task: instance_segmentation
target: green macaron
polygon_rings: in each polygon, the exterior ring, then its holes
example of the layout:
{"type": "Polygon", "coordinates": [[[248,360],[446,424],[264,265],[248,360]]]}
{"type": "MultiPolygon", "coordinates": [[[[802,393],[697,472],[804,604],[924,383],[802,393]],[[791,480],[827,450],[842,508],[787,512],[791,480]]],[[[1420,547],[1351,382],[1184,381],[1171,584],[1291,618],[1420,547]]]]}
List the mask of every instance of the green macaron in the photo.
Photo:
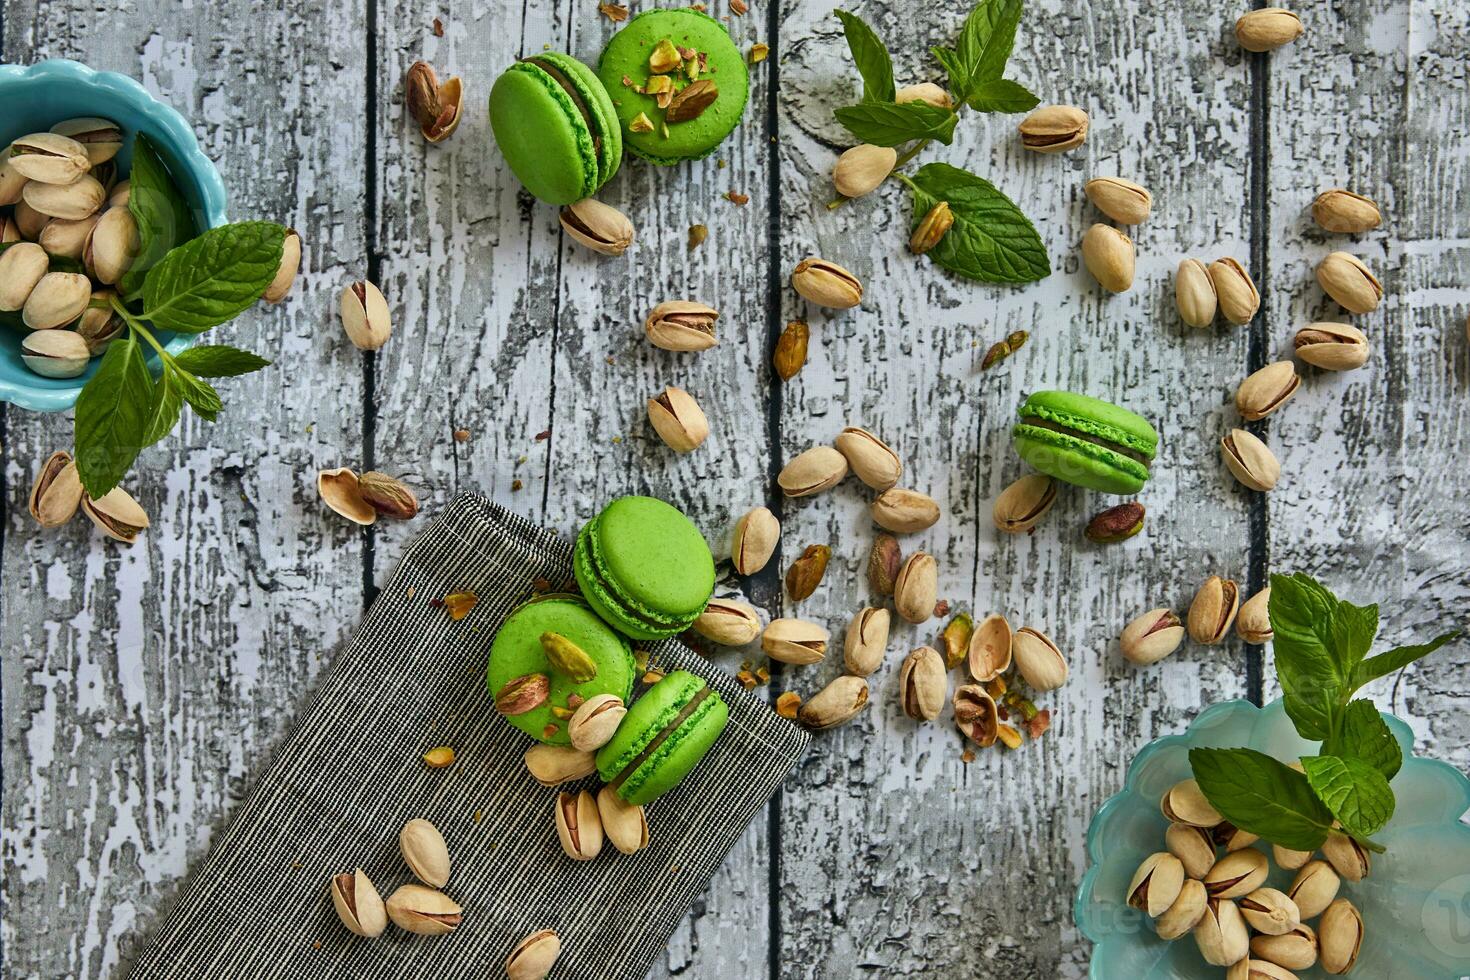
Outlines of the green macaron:
{"type": "Polygon", "coordinates": [[[568,204],[592,195],[617,172],[622,156],[622,131],[608,93],[590,68],[565,53],[545,52],[520,60],[499,76],[490,93],[489,114],[493,135],[508,165],[527,190],[541,201],[556,205],[568,204]]]}
{"type": "Polygon", "coordinates": [[[745,60],[722,24],[700,11],[690,9],[649,10],[631,19],[612,37],[601,55],[597,71],[622,123],[626,145],[632,153],[656,164],[670,164],[707,156],[738,126],[748,99],[749,79],[745,60]],[[673,94],[650,92],[650,78],[668,79],[653,86],[668,84],[673,94]],[[705,82],[696,93],[680,98],[684,90],[697,82],[705,82]],[[669,51],[677,65],[666,68],[661,59],[669,51]],[[712,94],[713,102],[699,108],[712,94]]]}
{"type": "Polygon", "coordinates": [[[508,616],[493,639],[486,671],[487,688],[510,723],[539,741],[557,745],[569,745],[566,721],[555,714],[553,708],[571,711],[573,696],[584,700],[600,694],[613,694],[627,702],[631,696],[636,667],[629,643],[614,631],[576,595],[548,594],[521,605],[508,616]],[[551,662],[541,638],[550,632],[560,635],[585,653],[595,667],[595,675],[580,681],[551,662]],[[502,705],[502,694],[514,681],[527,685],[534,691],[544,684],[547,696],[526,696],[526,702],[537,702],[526,711],[506,696],[502,705]]]}
{"type": "Polygon", "coordinates": [[[720,696],[698,676],[685,671],[672,671],[634,702],[613,738],[598,751],[596,758],[599,776],[627,803],[644,806],[674,787],[704,756],[723,731],[728,721],[728,707],[720,696]]]}
{"type": "Polygon", "coordinates": [[[703,535],[683,513],[664,501],[639,495],[616,499],[583,527],[576,541],[573,566],[575,577],[586,601],[612,626],[636,640],[654,640],[676,635],[691,626],[705,608],[714,590],[715,563],[703,535]]]}
{"type": "Polygon", "coordinates": [[[1149,466],[1158,448],[1158,433],[1145,418],[1115,405],[1089,396],[1059,391],[1041,391],[1030,396],[1018,410],[1020,420],[1011,431],[1018,455],[1038,470],[1066,482],[1107,493],[1130,494],[1140,491],[1150,476],[1149,466]]]}

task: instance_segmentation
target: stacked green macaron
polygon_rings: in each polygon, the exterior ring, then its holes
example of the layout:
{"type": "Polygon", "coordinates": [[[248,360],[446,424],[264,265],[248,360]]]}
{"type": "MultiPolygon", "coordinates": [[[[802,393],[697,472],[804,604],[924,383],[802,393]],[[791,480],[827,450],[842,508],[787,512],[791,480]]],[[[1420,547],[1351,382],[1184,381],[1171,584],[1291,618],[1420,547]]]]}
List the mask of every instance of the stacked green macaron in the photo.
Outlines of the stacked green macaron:
{"type": "Polygon", "coordinates": [[[617,498],[583,527],[576,541],[573,566],[575,577],[587,603],[613,627],[636,640],[653,640],[673,636],[690,627],[706,607],[715,587],[715,563],[703,535],[678,509],[659,499],[641,496],[617,498]]]}
{"type": "Polygon", "coordinates": [[[698,676],[685,671],[673,671],[653,686],[632,706],[613,738],[596,753],[598,774],[627,804],[645,805],[674,787],[704,756],[723,731],[728,720],[728,708],[723,699],[698,676]]]}
{"type": "Polygon", "coordinates": [[[1015,448],[1023,459],[1038,470],[1066,482],[1107,493],[1130,494],[1140,491],[1150,476],[1149,466],[1158,450],[1158,433],[1146,419],[1132,412],[1099,399],[1063,391],[1041,391],[1030,396],[1018,410],[1020,420],[1012,430],[1015,448]]]}
{"type": "Polygon", "coordinates": [[[697,9],[649,10],[631,19],[611,39],[601,55],[597,71],[622,123],[626,145],[631,152],[658,165],[707,157],[738,125],[749,97],[749,78],[745,60],[722,24],[697,9]]]}
{"type": "Polygon", "coordinates": [[[518,61],[496,80],[489,98],[489,116],[494,137],[508,165],[529,192],[546,203],[564,205],[591,196],[617,172],[622,158],[622,130],[606,89],[589,67],[569,55],[547,51],[518,61]]]}
{"type": "Polygon", "coordinates": [[[629,642],[613,630],[577,595],[547,594],[521,605],[508,616],[493,640],[486,673],[487,687],[502,713],[512,725],[539,741],[557,745],[570,744],[565,719],[557,716],[553,709],[569,712],[577,703],[601,694],[612,694],[627,702],[631,696],[636,667],[629,642]],[[574,644],[590,659],[593,670],[568,670],[565,664],[554,663],[542,638],[552,633],[574,644]]]}

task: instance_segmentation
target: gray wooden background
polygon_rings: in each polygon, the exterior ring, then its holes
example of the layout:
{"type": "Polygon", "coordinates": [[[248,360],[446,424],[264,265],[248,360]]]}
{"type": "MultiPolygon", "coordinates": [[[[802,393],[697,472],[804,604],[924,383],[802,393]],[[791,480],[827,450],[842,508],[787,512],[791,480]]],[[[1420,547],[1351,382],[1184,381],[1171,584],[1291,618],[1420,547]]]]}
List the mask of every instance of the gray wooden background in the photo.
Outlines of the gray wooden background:
{"type": "MultiPolygon", "coordinates": [[[[1040,742],[966,763],[948,721],[920,727],[902,717],[893,694],[899,657],[935,631],[898,629],[870,711],[849,727],[827,734],[679,928],[655,977],[1082,976],[1089,952],[1069,916],[1088,820],[1148,738],[1178,731],[1211,700],[1274,695],[1259,649],[1191,647],[1147,671],[1121,661],[1115,637],[1128,618],[1158,604],[1183,609],[1200,580],[1217,571],[1257,588],[1270,570],[1310,570],[1348,597],[1384,603],[1385,640],[1409,640],[1466,619],[1470,360],[1463,323],[1470,308],[1470,7],[1447,0],[1302,2],[1306,36],[1268,58],[1243,54],[1229,30],[1240,10],[1198,0],[1141,5],[1032,0],[1010,72],[1044,98],[1091,112],[1088,143],[1061,157],[1022,153],[1011,117],[966,115],[954,146],[925,153],[991,177],[1036,220],[1056,272],[1031,287],[981,287],[951,278],[903,250],[908,208],[897,186],[831,212],[829,168],[846,139],[830,113],[858,90],[830,0],[758,0],[728,22],[738,43],[769,42],[743,126],[715,158],[667,170],[630,160],[602,196],[636,221],[639,241],[623,259],[602,260],[561,237],[555,212],[522,194],[492,146],[483,107],[493,77],[517,56],[551,46],[593,61],[612,30],[591,0],[435,5],[347,3],[2,0],[0,38],[6,62],[66,57],[134,76],[189,117],[230,188],[232,217],[277,219],[301,230],[306,268],[289,303],[249,314],[222,333],[277,359],[275,368],[222,386],[228,409],[213,427],[194,420],[142,457],[127,482],[155,522],[135,548],[106,543],[84,520],[43,535],[24,512],[37,462],[70,441],[70,418],[2,408],[4,968],[12,976],[121,976],[308,697],[314,682],[427,516],[362,532],[323,510],[313,487],[318,467],[344,465],[401,473],[424,492],[427,514],[465,487],[569,532],[615,493],[659,493],[690,511],[713,538],[745,508],[768,501],[785,521],[784,563],[806,543],[829,542],[836,556],[824,587],[798,611],[840,630],[865,597],[861,566],[871,535],[855,480],[813,501],[783,502],[771,490],[783,460],[855,422],[898,446],[911,484],[942,501],[946,518],[920,540],[941,559],[941,594],[955,605],[1047,629],[1073,661],[1072,682],[1050,699],[1056,725],[1040,742]],[[1033,536],[1002,537],[991,528],[990,502],[1021,470],[1006,431],[1024,393],[1052,386],[1113,398],[1151,417],[1164,435],[1144,534],[1118,547],[1090,546],[1079,530],[1104,497],[1067,493],[1033,536]],[[1312,280],[1317,259],[1339,246],[1361,255],[1386,283],[1381,310],[1356,320],[1375,344],[1369,366],[1342,376],[1309,371],[1297,399],[1260,428],[1283,461],[1282,485],[1268,497],[1243,491],[1218,462],[1238,380],[1287,352],[1296,326],[1341,315],[1312,280]],[[1089,176],[1132,177],[1154,190],[1155,216],[1136,230],[1139,275],[1130,293],[1108,296],[1081,269],[1076,243],[1096,215],[1080,189],[1089,176]],[[1240,257],[1262,287],[1262,314],[1247,328],[1186,329],[1172,312],[1172,269],[1187,255],[1240,257]],[[404,117],[400,79],[418,57],[464,77],[470,102],[458,134],[429,148],[404,117]],[[638,326],[653,303],[695,297],[722,309],[720,347],[695,357],[652,350],[638,326]],[[644,398],[668,382],[695,393],[712,419],[709,443],[687,458],[668,453],[645,423],[644,398]],[[361,275],[380,282],[396,316],[393,340],[375,357],[351,349],[335,320],[339,289],[361,275]],[[810,253],[840,261],[868,283],[863,307],[837,316],[807,308],[785,285],[790,266],[810,253]],[[1320,233],[1305,211],[1318,190],[1347,184],[1383,204],[1385,227],[1356,240],[1320,233]],[[812,323],[811,361],[791,384],[774,379],[767,355],[783,323],[800,316],[812,323]],[[1020,328],[1033,340],[1000,370],[977,370],[988,343],[1020,328]],[[689,253],[685,229],[707,223],[710,240],[689,253]]],[[[1463,643],[1380,688],[1429,754],[1470,766],[1470,649],[1463,643]]],[[[942,79],[923,51],[954,36],[967,4],[855,2],[895,50],[900,83],[942,79]]],[[[769,690],[811,692],[840,666],[779,670],[769,690]]],[[[784,604],[775,568],[743,586],[773,614],[784,604]]]]}

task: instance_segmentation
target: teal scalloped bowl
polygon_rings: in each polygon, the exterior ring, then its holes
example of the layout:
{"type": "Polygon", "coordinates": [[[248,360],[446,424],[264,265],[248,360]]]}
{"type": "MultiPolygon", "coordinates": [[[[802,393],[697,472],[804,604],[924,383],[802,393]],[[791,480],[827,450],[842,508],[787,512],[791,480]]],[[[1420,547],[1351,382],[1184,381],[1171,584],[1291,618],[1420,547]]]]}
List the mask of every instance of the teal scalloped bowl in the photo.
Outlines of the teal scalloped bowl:
{"type": "MultiPolygon", "coordinates": [[[[119,123],[129,138],[118,161],[124,172],[130,164],[131,136],[142,131],[155,143],[192,210],[197,228],[212,228],[226,223],[226,192],[215,166],[202,154],[191,127],[176,110],[154,99],[136,80],[117,73],[96,71],[75,61],[47,60],[32,66],[0,65],[0,137],[0,148],[26,133],[49,129],[55,122],[78,116],[101,116],[119,123]]],[[[97,369],[97,359],[83,376],[70,379],[47,379],[30,372],[20,360],[21,331],[0,328],[0,400],[36,411],[60,411],[72,406],[84,384],[97,369]]],[[[193,336],[162,334],[159,338],[170,352],[177,353],[192,344],[193,336]]]]}
{"type": "MultiPolygon", "coordinates": [[[[1143,913],[1126,905],[1124,894],[1134,871],[1149,853],[1161,850],[1167,824],[1158,807],[1165,789],[1190,776],[1189,748],[1248,746],[1287,762],[1316,751],[1316,745],[1298,737],[1279,700],[1262,709],[1246,701],[1219,702],[1202,711],[1185,734],[1155,739],[1130,764],[1123,791],[1107,800],[1092,820],[1087,837],[1088,868],[1077,891],[1074,914],[1079,929],[1094,945],[1089,976],[1097,980],[1189,980],[1223,977],[1223,969],[1206,965],[1189,936],[1169,944],[1157,938],[1143,913]]],[[[1365,920],[1365,942],[1351,977],[1429,980],[1470,976],[1470,828],[1460,821],[1470,808],[1470,781],[1454,767],[1438,761],[1412,757],[1413,735],[1406,724],[1389,714],[1383,715],[1404,750],[1404,765],[1393,781],[1398,804],[1393,819],[1377,839],[1388,851],[1375,857],[1371,876],[1356,884],[1344,882],[1341,894],[1357,904],[1365,920]]],[[[1275,869],[1270,884],[1279,888],[1289,885],[1291,874],[1275,869]]],[[[1320,967],[1296,973],[1303,980],[1328,977],[1320,967]]]]}

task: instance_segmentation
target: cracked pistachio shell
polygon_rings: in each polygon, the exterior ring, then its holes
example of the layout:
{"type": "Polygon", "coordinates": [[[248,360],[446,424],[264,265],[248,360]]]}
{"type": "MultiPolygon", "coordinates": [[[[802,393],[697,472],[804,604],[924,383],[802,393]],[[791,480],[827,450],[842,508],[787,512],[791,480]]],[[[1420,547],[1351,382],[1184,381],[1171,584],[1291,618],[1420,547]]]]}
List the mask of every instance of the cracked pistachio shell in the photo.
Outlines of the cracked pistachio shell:
{"type": "Polygon", "coordinates": [[[385,298],[376,285],[365,280],[360,280],[348,286],[341,295],[340,314],[343,327],[351,343],[360,350],[376,351],[386,343],[392,332],[391,318],[385,298]]]}
{"type": "Polygon", "coordinates": [[[101,214],[92,214],[81,219],[73,220],[51,219],[41,230],[37,243],[50,255],[79,260],[83,259],[89,238],[101,217],[101,214]]]}
{"type": "Polygon", "coordinates": [[[1277,866],[1285,870],[1299,870],[1312,859],[1314,852],[1294,850],[1272,844],[1272,858],[1277,866]]]}
{"type": "Polygon", "coordinates": [[[1237,39],[1242,48],[1252,52],[1263,52],[1275,49],[1293,41],[1303,33],[1303,27],[1299,18],[1294,12],[1281,8],[1263,8],[1248,12],[1237,20],[1235,27],[1237,39]]]}
{"type": "Polygon", "coordinates": [[[976,626],[971,636],[967,654],[968,669],[973,679],[981,683],[992,681],[1011,668],[1013,657],[1013,633],[1010,624],[1002,614],[990,614],[976,626]]]}
{"type": "Polygon", "coordinates": [[[591,860],[600,853],[604,842],[604,833],[596,802],[590,791],[584,789],[579,792],[561,792],[556,802],[555,819],[558,837],[565,853],[574,860],[581,861],[591,860]]]}
{"type": "Polygon", "coordinates": [[[28,182],[23,189],[22,194],[24,202],[39,213],[55,219],[70,220],[79,220],[97,212],[107,197],[106,190],[98,180],[90,175],[84,175],[76,181],[67,185],[41,183],[33,180],[28,182]]]}
{"type": "Polygon", "coordinates": [[[732,536],[732,564],[737,574],[752,575],[761,570],[769,561],[780,539],[781,529],[780,522],[768,508],[762,506],[751,509],[737,521],[732,536]]]}
{"type": "Polygon", "coordinates": [[[60,526],[70,521],[78,509],[83,492],[76,465],[71,455],[63,450],[52,454],[42,463],[29,495],[29,513],[44,529],[60,526]]]}
{"type": "Polygon", "coordinates": [[[894,148],[863,144],[844,151],[838,158],[833,170],[833,182],[838,193],[849,198],[862,197],[877,188],[890,174],[896,162],[897,152],[894,148]]]}
{"type": "Polygon", "coordinates": [[[1205,913],[1192,931],[1200,952],[1207,962],[1215,966],[1228,967],[1245,958],[1249,953],[1249,930],[1235,903],[1227,899],[1212,899],[1207,902],[1205,913]]]}
{"type": "Polygon", "coordinates": [[[1173,822],[1209,829],[1219,824],[1223,818],[1207,800],[1194,779],[1187,779],[1175,784],[1161,798],[1161,811],[1165,818],[1173,822]]]}
{"type": "Polygon", "coordinates": [[[1028,474],[1009,485],[997,498],[993,506],[993,521],[998,529],[1007,533],[1020,533],[1032,530],[1051,508],[1057,496],[1057,483],[1052,477],[1042,474],[1028,474]]]}
{"type": "Polygon", "coordinates": [[[1321,914],[1336,897],[1340,886],[1340,877],[1327,861],[1311,860],[1299,870],[1286,894],[1297,904],[1302,920],[1311,920],[1321,914]]]}
{"type": "Polygon", "coordinates": [[[587,198],[562,207],[559,216],[560,224],[566,233],[584,247],[603,255],[620,256],[630,247],[635,237],[635,228],[630,219],[619,210],[592,198],[587,198]]]}
{"type": "Polygon", "coordinates": [[[1323,971],[1333,975],[1341,975],[1350,971],[1358,959],[1364,936],[1364,924],[1360,913],[1349,899],[1341,898],[1332,902],[1322,914],[1317,927],[1320,961],[1323,971]]]}
{"type": "Polygon", "coordinates": [[[274,277],[260,298],[269,303],[279,303],[289,294],[299,270],[302,254],[302,245],[300,235],[293,229],[288,229],[284,239],[281,259],[274,277]]]}
{"type": "Polygon", "coordinates": [[[951,699],[956,727],[980,748],[988,748],[994,744],[999,734],[999,718],[994,700],[984,687],[978,684],[965,684],[957,687],[951,699]]]}
{"type": "Polygon", "coordinates": [[[1135,264],[1135,249],[1132,240],[1120,231],[1108,225],[1094,223],[1083,236],[1081,249],[1084,262],[1088,270],[1098,282],[1111,292],[1120,293],[1128,290],[1133,283],[1135,264]]]}
{"type": "Polygon", "coordinates": [[[1243,265],[1233,258],[1226,257],[1211,263],[1208,270],[1216,296],[1220,312],[1232,323],[1241,325],[1251,322],[1259,308],[1260,298],[1259,293],[1250,275],[1243,265]]]}
{"type": "Polygon", "coordinates": [[[1182,883],[1177,899],[1155,920],[1155,930],[1159,938],[1170,941],[1180,938],[1191,931],[1204,916],[1208,902],[1206,890],[1200,880],[1186,879],[1182,883]]]}
{"type": "Polygon", "coordinates": [[[1065,105],[1049,105],[1038,108],[1028,115],[1017,127],[1023,145],[1026,149],[1041,153],[1053,153],[1060,152],[1079,146],[1085,141],[1089,126],[1089,118],[1086,112],[1076,107],[1065,105]]]}
{"type": "Polygon", "coordinates": [[[1316,932],[1310,925],[1299,924],[1292,929],[1279,935],[1264,934],[1255,936],[1249,941],[1250,956],[1290,970],[1306,970],[1316,963],[1318,949],[1316,932]]]}
{"type": "Polygon", "coordinates": [[[52,219],[48,216],[40,213],[23,200],[14,205],[12,216],[21,238],[32,241],[37,240],[45,225],[52,219]]]}
{"type": "Polygon", "coordinates": [[[785,663],[803,665],[818,663],[825,658],[830,638],[828,631],[820,625],[796,618],[778,618],[772,620],[761,636],[762,649],[773,659],[785,663]]]}
{"type": "Polygon", "coordinates": [[[846,309],[858,306],[862,299],[863,289],[862,284],[855,275],[835,263],[820,258],[809,257],[798,263],[791,275],[792,287],[805,299],[820,306],[833,309],[846,309]]]}
{"type": "Polygon", "coordinates": [[[1319,194],[1312,203],[1312,215],[1317,224],[1326,231],[1342,233],[1359,233],[1378,227],[1382,219],[1381,213],[1376,203],[1367,197],[1343,188],[1331,188],[1319,194]]]}
{"type": "Polygon", "coordinates": [[[18,242],[0,252],[0,311],[10,312],[19,311],[24,307],[35,288],[47,274],[49,260],[45,248],[33,242],[18,242]]]}
{"type": "Polygon", "coordinates": [[[943,658],[936,650],[927,646],[921,646],[910,653],[901,666],[899,677],[899,694],[902,711],[911,719],[928,721],[937,718],[943,708],[948,686],[948,677],[943,658]]]}
{"type": "Polygon", "coordinates": [[[22,308],[22,320],[32,331],[49,330],[69,325],[80,317],[87,307],[92,295],[92,285],[87,276],[78,273],[48,272],[33,287],[22,308]]]}
{"type": "Polygon", "coordinates": [[[1217,861],[1217,847],[1208,829],[1181,823],[1171,823],[1165,835],[1165,844],[1168,851],[1180,859],[1187,876],[1192,879],[1203,879],[1217,861]]]}
{"type": "Polygon", "coordinates": [[[605,837],[622,854],[633,854],[647,847],[650,839],[649,828],[644,807],[624,802],[613,786],[604,786],[599,792],[597,799],[598,811],[605,837]]]}
{"type": "Polygon", "coordinates": [[[92,165],[85,148],[74,139],[55,133],[33,133],[14,140],[9,148],[9,166],[31,182],[53,185],[70,185],[85,176],[92,165]]]}
{"type": "Polygon", "coordinates": [[[895,94],[895,103],[900,104],[917,101],[925,102],[939,108],[950,108],[954,105],[952,98],[944,88],[932,82],[925,82],[906,86],[899,88],[895,94]]]}
{"type": "Polygon", "coordinates": [[[1012,654],[1016,667],[1028,685],[1038,692],[1056,689],[1065,683],[1069,675],[1069,667],[1066,660],[1054,642],[1042,632],[1030,627],[1025,627],[1015,632],[1012,641],[1012,654]]]}
{"type": "Polygon", "coordinates": [[[1342,879],[1356,883],[1367,877],[1371,871],[1371,854],[1364,847],[1351,837],[1334,829],[1328,835],[1321,848],[1322,855],[1342,879]]]}
{"type": "Polygon", "coordinates": [[[331,510],[343,517],[360,525],[371,525],[377,520],[377,511],[362,497],[358,475],[352,469],[344,467],[333,469],[326,469],[319,471],[317,482],[319,495],[331,510]]]}
{"type": "Polygon", "coordinates": [[[691,352],[707,350],[717,345],[714,327],[719,315],[716,310],[698,302],[683,300],[673,300],[657,304],[644,322],[645,335],[653,345],[661,349],[678,352],[691,352]]]}
{"type": "Polygon", "coordinates": [[[895,486],[903,473],[902,463],[895,451],[875,435],[867,430],[857,427],[847,427],[834,439],[834,446],[846,459],[853,473],[868,486],[879,491],[886,491],[895,486]]]}
{"type": "Polygon", "coordinates": [[[1249,421],[1256,421],[1274,412],[1294,396],[1300,385],[1301,379],[1290,361],[1278,361],[1261,368],[1247,377],[1238,388],[1235,401],[1238,410],[1242,417],[1249,421]]]}
{"type": "Polygon", "coordinates": [[[448,881],[450,874],[450,859],[446,843],[441,833],[429,820],[416,818],[406,822],[400,833],[399,842],[402,855],[413,874],[426,884],[441,889],[448,881]]]}
{"type": "Polygon", "coordinates": [[[6,146],[0,153],[0,207],[12,205],[22,200],[22,194],[24,186],[27,182],[27,178],[11,166],[11,146],[6,146]]]}
{"type": "Polygon", "coordinates": [[[123,143],[123,132],[116,122],[100,117],[80,117],[62,121],[52,126],[49,132],[72,139],[82,146],[91,166],[95,167],[112,159],[121,150],[123,143]]]}
{"type": "Polygon", "coordinates": [[[741,646],[752,642],[759,637],[762,631],[762,623],[759,612],[754,606],[739,600],[724,598],[716,598],[710,600],[702,614],[695,620],[693,627],[696,632],[715,643],[726,646],[741,646]]]}
{"type": "Polygon", "coordinates": [[[846,633],[844,647],[844,666],[850,675],[866,677],[874,673],[883,662],[888,644],[891,619],[889,611],[883,608],[864,607],[852,620],[846,633]]]}
{"type": "Polygon", "coordinates": [[[505,962],[506,980],[545,980],[561,953],[562,945],[558,936],[552,929],[543,929],[531,934],[519,942],[505,962]]]}
{"type": "Polygon", "coordinates": [[[779,474],[777,482],[787,497],[802,497],[822,492],[836,485],[848,474],[848,463],[846,457],[832,446],[814,446],[789,461],[779,474]]]}
{"type": "Polygon", "coordinates": [[[1175,297],[1177,310],[1186,324],[1199,328],[1209,327],[1214,321],[1219,304],[1212,276],[1203,262],[1190,257],[1179,264],[1175,278],[1175,297]]]}
{"type": "Polygon", "coordinates": [[[421,885],[409,884],[400,887],[387,899],[386,908],[389,919],[400,928],[419,935],[437,936],[446,935],[456,930],[462,922],[463,910],[460,905],[441,892],[421,885]]]}
{"type": "Polygon", "coordinates": [[[1150,192],[1140,184],[1118,177],[1103,177],[1090,180],[1084,185],[1084,191],[1095,206],[1110,218],[1122,224],[1135,225],[1145,221],[1150,213],[1152,201],[1150,192]]]}
{"type": "Polygon", "coordinates": [[[710,433],[706,416],[693,397],[683,390],[673,386],[667,386],[662,393],[647,401],[648,419],[663,442],[676,452],[687,453],[701,445],[710,433]]]}
{"type": "Polygon", "coordinates": [[[1382,286],[1365,264],[1355,256],[1342,250],[1327,255],[1317,267],[1316,277],[1323,290],[1336,302],[1345,309],[1356,314],[1366,314],[1376,309],[1383,296],[1382,286]]]}
{"type": "Polygon", "coordinates": [[[1120,647],[1125,658],[1136,665],[1145,666],[1158,662],[1177,650],[1185,634],[1185,630],[1179,618],[1169,608],[1159,608],[1150,611],[1132,620],[1124,629],[1120,637],[1120,647]]]}
{"type": "Polygon", "coordinates": [[[1205,645],[1218,644],[1228,633],[1239,609],[1239,588],[1236,582],[1212,575],[1205,581],[1196,594],[1188,612],[1187,623],[1189,635],[1195,642],[1205,645]]]}
{"type": "Polygon", "coordinates": [[[566,746],[539,744],[527,750],[523,757],[528,771],[537,782],[546,787],[552,787],[591,775],[596,771],[595,757],[593,753],[566,746]]]}
{"type": "Polygon", "coordinates": [[[1319,368],[1336,371],[1349,370],[1361,367],[1369,357],[1370,347],[1366,336],[1359,329],[1347,324],[1323,322],[1311,324],[1297,331],[1292,342],[1296,356],[1307,363],[1319,368]]]}
{"type": "Polygon", "coordinates": [[[104,496],[95,500],[84,493],[81,503],[82,512],[107,536],[127,544],[133,543],[140,532],[149,526],[149,518],[134,498],[120,487],[115,487],[104,496]]]}
{"type": "Polygon", "coordinates": [[[112,208],[103,213],[86,244],[85,253],[85,264],[94,277],[103,284],[110,285],[117,283],[131,266],[141,247],[137,224],[130,210],[126,208],[112,208]]]}
{"type": "Polygon", "coordinates": [[[806,727],[818,730],[833,728],[848,722],[865,708],[869,699],[869,685],[865,679],[848,675],[843,675],[834,679],[820,691],[802,704],[797,714],[798,721],[806,727]]]}
{"type": "Polygon", "coordinates": [[[1159,917],[1178,899],[1185,878],[1182,864],[1178,858],[1167,852],[1157,852],[1147,857],[1134,874],[1128,887],[1127,898],[1128,904],[1143,911],[1151,917],[1159,917]]]}
{"type": "Polygon", "coordinates": [[[1235,626],[1237,635],[1247,643],[1256,644],[1263,644],[1272,640],[1273,634],[1269,616],[1269,603],[1271,588],[1267,586],[1243,603],[1236,618],[1235,626]]]}
{"type": "Polygon", "coordinates": [[[1285,893],[1273,888],[1258,888],[1239,900],[1239,907],[1249,926],[1257,932],[1268,935],[1279,935],[1289,932],[1300,925],[1300,913],[1295,903],[1285,893]]]}
{"type": "Polygon", "coordinates": [[[366,938],[378,937],[385,930],[387,923],[386,905],[363,869],[359,868],[353,872],[334,875],[329,884],[329,888],[334,907],[343,925],[353,933],[366,938]]]}
{"type": "Polygon", "coordinates": [[[880,494],[870,506],[871,515],[875,523],[887,530],[897,533],[914,533],[932,527],[940,518],[940,508],[937,502],[926,494],[913,490],[893,487],[880,494]]]}
{"type": "Polygon", "coordinates": [[[567,723],[567,733],[574,748],[593,753],[611,740],[627,713],[623,700],[618,696],[610,694],[600,694],[589,698],[579,705],[567,723]]]}
{"type": "Polygon", "coordinates": [[[1238,962],[1227,972],[1226,980],[1299,980],[1296,974],[1283,967],[1264,959],[1250,958],[1238,962]]]}
{"type": "Polygon", "coordinates": [[[910,623],[918,624],[927,621],[933,614],[937,599],[937,563],[934,557],[922,551],[916,551],[905,560],[895,582],[894,598],[895,608],[899,615],[910,623]]]}
{"type": "Polygon", "coordinates": [[[1263,492],[1272,490],[1279,480],[1280,472],[1280,463],[1263,441],[1248,431],[1241,429],[1234,429],[1221,439],[1222,458],[1226,466],[1240,483],[1250,489],[1263,492]]]}
{"type": "Polygon", "coordinates": [[[1253,845],[1260,840],[1259,836],[1236,827],[1228,821],[1223,821],[1212,830],[1213,838],[1217,844],[1224,847],[1227,852],[1234,852],[1253,845]]]}
{"type": "Polygon", "coordinates": [[[40,376],[59,379],[77,377],[85,371],[90,363],[91,353],[85,340],[76,333],[68,330],[45,330],[31,333],[21,340],[21,360],[28,369],[40,376]]]}

